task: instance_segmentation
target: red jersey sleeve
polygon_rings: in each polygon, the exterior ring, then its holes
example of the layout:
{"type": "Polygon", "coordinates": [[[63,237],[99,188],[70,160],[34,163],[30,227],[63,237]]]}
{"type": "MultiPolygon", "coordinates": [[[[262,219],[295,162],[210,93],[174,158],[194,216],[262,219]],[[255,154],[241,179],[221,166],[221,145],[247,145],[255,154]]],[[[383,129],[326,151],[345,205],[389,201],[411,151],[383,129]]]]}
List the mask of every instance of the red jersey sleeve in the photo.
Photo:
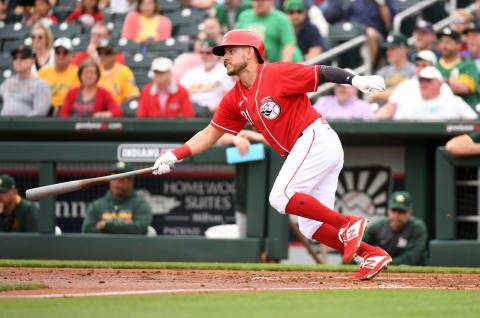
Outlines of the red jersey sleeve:
{"type": "Polygon", "coordinates": [[[278,94],[284,96],[302,94],[316,91],[318,88],[318,66],[305,65],[293,63],[286,62],[282,63],[274,63],[270,65],[271,71],[278,80],[276,85],[278,94]]]}
{"type": "Polygon", "coordinates": [[[245,123],[248,121],[241,115],[239,110],[237,110],[238,106],[234,98],[236,86],[226,94],[222,99],[213,119],[211,120],[211,124],[216,128],[222,131],[235,135],[237,135],[245,125],[245,123]]]}

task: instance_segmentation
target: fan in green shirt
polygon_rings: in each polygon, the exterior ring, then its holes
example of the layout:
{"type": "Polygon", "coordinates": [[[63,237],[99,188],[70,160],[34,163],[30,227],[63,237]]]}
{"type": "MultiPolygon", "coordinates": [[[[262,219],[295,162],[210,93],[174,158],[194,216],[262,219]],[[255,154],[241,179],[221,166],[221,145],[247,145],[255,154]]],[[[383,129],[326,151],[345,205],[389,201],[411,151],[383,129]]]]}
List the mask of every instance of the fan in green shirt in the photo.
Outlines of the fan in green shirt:
{"type": "Polygon", "coordinates": [[[302,62],[302,54],[296,43],[296,39],[293,27],[286,14],[274,8],[273,0],[252,1],[252,8],[242,12],[239,17],[236,29],[247,29],[258,33],[264,41],[266,49],[266,60],[269,62],[277,62],[281,61],[288,62],[302,62]]]}
{"type": "Polygon", "coordinates": [[[252,0],[246,0],[242,5],[240,0],[225,0],[223,4],[220,3],[216,5],[214,9],[210,12],[210,16],[218,19],[221,25],[229,30],[233,29],[237,21],[240,14],[244,11],[252,7],[252,0]]]}
{"type": "Polygon", "coordinates": [[[0,177],[0,232],[38,232],[38,219],[39,209],[35,204],[19,196],[16,188],[14,179],[10,176],[6,174],[2,174],[0,177]]]}
{"type": "Polygon", "coordinates": [[[423,265],[425,260],[425,254],[427,239],[427,230],[423,221],[412,216],[413,211],[411,201],[411,197],[409,193],[404,191],[393,192],[389,205],[388,212],[388,217],[377,221],[370,225],[364,235],[363,241],[372,245],[379,246],[392,256],[394,265],[423,265]]]}
{"type": "MultiPolygon", "coordinates": [[[[127,234],[146,234],[148,226],[152,223],[152,215],[151,208],[147,201],[138,195],[134,189],[134,177],[117,179],[110,181],[109,185],[110,189],[104,196],[92,202],[87,209],[85,218],[82,225],[82,232],[87,233],[104,233],[127,234]]],[[[132,164],[123,162],[117,162],[110,171],[113,173],[121,173],[133,170],[132,164]]]]}

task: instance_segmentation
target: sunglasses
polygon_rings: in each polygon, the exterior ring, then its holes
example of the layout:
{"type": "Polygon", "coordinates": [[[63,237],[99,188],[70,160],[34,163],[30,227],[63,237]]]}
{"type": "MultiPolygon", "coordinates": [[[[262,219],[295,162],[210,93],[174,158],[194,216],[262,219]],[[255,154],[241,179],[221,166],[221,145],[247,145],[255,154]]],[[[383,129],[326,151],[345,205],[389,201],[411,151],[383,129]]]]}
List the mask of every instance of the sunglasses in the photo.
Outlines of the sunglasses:
{"type": "Polygon", "coordinates": [[[293,11],[289,11],[288,14],[295,14],[293,13],[300,14],[301,14],[305,11],[297,10],[291,10],[293,11]]]}
{"type": "Polygon", "coordinates": [[[30,58],[29,56],[25,55],[15,55],[11,57],[14,59],[12,60],[22,59],[20,60],[25,60],[30,58]]]}
{"type": "Polygon", "coordinates": [[[433,80],[432,79],[426,78],[419,78],[419,82],[422,83],[422,82],[429,83],[433,80]]]}
{"type": "Polygon", "coordinates": [[[396,209],[391,209],[391,211],[396,213],[403,214],[407,214],[405,213],[409,212],[401,209],[395,208],[396,209]]]}
{"type": "Polygon", "coordinates": [[[43,39],[44,37],[44,35],[32,35],[32,38],[33,40],[38,39],[43,39]]]}
{"type": "Polygon", "coordinates": [[[111,55],[113,54],[113,50],[109,49],[97,49],[97,53],[100,55],[111,55]]]}
{"type": "Polygon", "coordinates": [[[70,54],[70,52],[66,50],[56,49],[55,50],[55,54],[57,55],[61,55],[65,56],[69,54],[70,54]]]}

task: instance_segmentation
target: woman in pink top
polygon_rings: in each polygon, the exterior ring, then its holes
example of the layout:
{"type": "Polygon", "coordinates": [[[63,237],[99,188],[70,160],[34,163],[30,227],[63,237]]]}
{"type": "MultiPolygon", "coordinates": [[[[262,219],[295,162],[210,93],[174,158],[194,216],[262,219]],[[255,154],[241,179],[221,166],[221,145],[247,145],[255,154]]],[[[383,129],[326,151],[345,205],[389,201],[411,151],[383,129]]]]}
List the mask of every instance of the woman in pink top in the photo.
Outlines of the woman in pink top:
{"type": "Polygon", "coordinates": [[[168,17],[158,14],[159,8],[156,0],[138,0],[136,11],[131,12],[126,16],[122,31],[121,37],[129,39],[133,41],[145,43],[152,40],[157,41],[164,40],[171,37],[172,27],[171,22],[168,17]]]}

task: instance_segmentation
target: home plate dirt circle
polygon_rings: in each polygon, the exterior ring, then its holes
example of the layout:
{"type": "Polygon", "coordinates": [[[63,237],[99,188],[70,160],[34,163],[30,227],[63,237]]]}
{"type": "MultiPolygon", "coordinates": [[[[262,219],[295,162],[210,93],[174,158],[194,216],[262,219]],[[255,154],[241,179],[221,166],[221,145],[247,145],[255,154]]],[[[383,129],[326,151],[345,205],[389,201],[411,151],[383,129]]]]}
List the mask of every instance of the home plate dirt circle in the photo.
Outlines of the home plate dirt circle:
{"type": "Polygon", "coordinates": [[[301,272],[267,271],[213,270],[192,270],[124,269],[58,268],[30,268],[2,267],[0,271],[0,282],[7,284],[22,283],[41,283],[51,287],[47,289],[0,292],[0,298],[30,298],[98,296],[118,295],[154,294],[200,293],[220,293],[275,291],[288,291],[342,289],[371,289],[375,288],[408,289],[437,289],[480,290],[480,274],[449,274],[431,273],[427,274],[409,273],[394,273],[384,272],[378,275],[375,279],[367,281],[358,281],[349,279],[347,272],[301,272]]]}

